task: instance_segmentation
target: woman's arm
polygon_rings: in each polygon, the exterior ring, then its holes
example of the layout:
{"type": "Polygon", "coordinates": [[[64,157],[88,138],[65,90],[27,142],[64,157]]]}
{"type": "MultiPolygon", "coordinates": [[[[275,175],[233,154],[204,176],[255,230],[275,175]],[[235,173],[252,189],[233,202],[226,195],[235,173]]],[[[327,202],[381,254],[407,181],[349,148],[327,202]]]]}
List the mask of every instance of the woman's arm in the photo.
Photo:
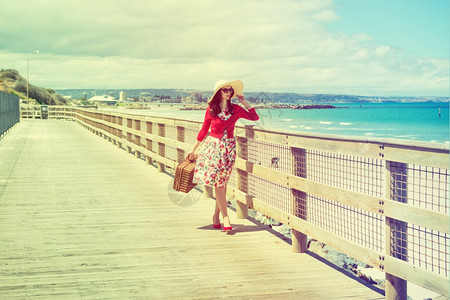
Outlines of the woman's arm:
{"type": "Polygon", "coordinates": [[[204,121],[202,127],[199,132],[197,136],[197,140],[193,148],[190,152],[188,152],[186,157],[190,158],[188,159],[193,159],[193,154],[194,156],[195,152],[207,134],[209,130],[209,128],[211,124],[211,116],[209,113],[209,107],[206,111],[204,121]]]}
{"type": "Polygon", "coordinates": [[[199,132],[197,136],[197,141],[203,141],[203,140],[206,136],[209,130],[211,124],[212,118],[210,113],[210,109],[209,106],[206,110],[204,120],[202,127],[199,132]]]}
{"type": "Polygon", "coordinates": [[[240,103],[244,105],[244,106],[248,111],[253,108],[247,103],[248,102],[244,99],[246,98],[242,95],[237,95],[237,97],[240,103]]]}
{"type": "Polygon", "coordinates": [[[243,95],[237,95],[239,102],[248,110],[241,109],[239,112],[239,117],[241,117],[250,120],[255,121],[259,120],[259,117],[255,109],[251,107],[245,99],[243,95]]]}
{"type": "Polygon", "coordinates": [[[189,152],[188,152],[186,157],[191,160],[195,157],[194,156],[196,150],[199,146],[201,143],[202,142],[197,140],[195,144],[193,149],[189,152]]]}

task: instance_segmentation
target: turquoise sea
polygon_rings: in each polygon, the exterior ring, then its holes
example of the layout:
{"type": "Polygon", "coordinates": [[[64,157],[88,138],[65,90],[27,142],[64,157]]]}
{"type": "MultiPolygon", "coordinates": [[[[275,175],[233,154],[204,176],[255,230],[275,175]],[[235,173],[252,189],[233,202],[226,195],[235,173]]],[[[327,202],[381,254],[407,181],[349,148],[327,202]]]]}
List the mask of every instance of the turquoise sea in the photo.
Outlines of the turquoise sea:
{"type": "MultiPolygon", "coordinates": [[[[297,110],[293,109],[257,109],[260,120],[256,122],[239,121],[238,124],[254,124],[266,129],[303,131],[309,133],[315,133],[339,135],[357,137],[376,138],[380,137],[443,143],[450,144],[449,127],[449,103],[439,103],[428,102],[424,103],[351,103],[331,104],[343,108],[335,109],[297,110]]],[[[203,121],[204,111],[182,111],[173,108],[169,109],[159,108],[141,112],[146,114],[163,117],[171,117],[190,120],[203,121]]]]}
{"type": "Polygon", "coordinates": [[[285,109],[259,113],[264,116],[262,122],[266,121],[267,126],[301,131],[364,137],[381,137],[446,143],[450,142],[449,131],[449,103],[373,103],[367,104],[347,103],[345,104],[334,104],[334,106],[347,107],[339,109],[309,110],[293,110],[285,109]],[[439,118],[439,108],[441,113],[439,118]]]}

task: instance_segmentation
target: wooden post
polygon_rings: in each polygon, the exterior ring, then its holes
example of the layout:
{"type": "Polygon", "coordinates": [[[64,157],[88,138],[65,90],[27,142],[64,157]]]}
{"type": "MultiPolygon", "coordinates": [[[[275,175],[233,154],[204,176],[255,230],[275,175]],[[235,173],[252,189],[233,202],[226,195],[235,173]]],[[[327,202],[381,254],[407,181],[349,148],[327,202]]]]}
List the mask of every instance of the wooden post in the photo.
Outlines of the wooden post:
{"type": "Polygon", "coordinates": [[[142,146],[141,144],[141,140],[140,136],[135,135],[135,143],[137,146],[135,149],[135,157],[138,159],[142,158],[141,157],[141,151],[137,150],[140,148],[137,148],[142,146]]]}
{"type": "Polygon", "coordinates": [[[295,253],[305,253],[307,250],[307,235],[304,234],[294,229],[291,229],[292,250],[295,253]]]}
{"type": "MultiPolygon", "coordinates": [[[[177,141],[182,142],[186,141],[185,140],[185,128],[181,126],[177,126],[177,141]]],[[[182,162],[185,158],[186,154],[185,155],[185,150],[178,148],[177,149],[177,161],[178,163],[182,162]]]]}
{"type": "MultiPolygon", "coordinates": [[[[406,164],[386,161],[385,170],[385,195],[386,197],[399,202],[406,203],[407,201],[407,171],[406,164]]],[[[407,223],[402,221],[386,217],[385,226],[385,242],[386,254],[402,260],[407,260],[407,223]]],[[[407,281],[388,273],[385,273],[385,298],[389,300],[398,300],[407,298],[407,281]]],[[[381,269],[385,269],[383,265],[381,269]]]]}
{"type": "MultiPolygon", "coordinates": [[[[254,135],[253,125],[245,125],[245,137],[238,137],[236,145],[237,157],[242,159],[246,161],[248,160],[248,139],[253,139],[254,135]]],[[[248,171],[238,170],[237,173],[237,179],[236,185],[238,189],[248,195],[248,171]]],[[[248,218],[248,204],[236,200],[236,217],[239,219],[244,219],[248,218]]]]}
{"type": "MultiPolygon", "coordinates": [[[[306,150],[298,148],[291,148],[293,159],[292,167],[293,169],[293,174],[300,177],[306,178],[307,173],[306,162],[306,150]]],[[[305,220],[307,219],[307,193],[294,189],[292,189],[293,197],[294,198],[292,211],[295,216],[305,220]]],[[[305,253],[307,250],[307,235],[296,230],[293,227],[291,230],[292,251],[296,253],[305,253]]]]}
{"type": "MultiPolygon", "coordinates": [[[[237,170],[237,188],[241,191],[247,194],[248,192],[248,173],[244,171],[240,170],[237,170]]],[[[248,218],[248,204],[240,201],[236,201],[236,217],[239,219],[244,219],[248,218]]]]}
{"type": "Polygon", "coordinates": [[[117,146],[118,148],[122,148],[122,144],[123,136],[122,134],[123,130],[123,118],[121,117],[117,117],[116,120],[116,124],[120,126],[121,128],[122,129],[118,129],[117,132],[118,139],[117,140],[117,146]]]}
{"type": "MultiPolygon", "coordinates": [[[[146,149],[151,152],[153,152],[152,146],[153,146],[152,140],[147,139],[146,142],[146,149]]],[[[153,160],[150,156],[146,156],[146,162],[148,165],[152,165],[153,164],[153,160]]]]}
{"type": "MultiPolygon", "coordinates": [[[[149,134],[153,134],[153,123],[151,122],[147,122],[145,123],[146,127],[146,133],[149,134]]],[[[153,152],[153,144],[152,140],[147,138],[146,141],[146,149],[151,152],[153,152]]],[[[153,164],[153,160],[151,157],[147,156],[146,157],[146,162],[148,165],[152,165],[153,164]]]]}
{"type": "MultiPolygon", "coordinates": [[[[159,156],[164,157],[165,157],[165,144],[160,142],[158,142],[158,152],[159,156]]],[[[159,132],[158,136],[159,135],[161,137],[165,137],[165,124],[158,124],[159,132]]],[[[159,162],[158,163],[158,172],[165,172],[165,166],[163,163],[159,162]]]]}
{"type": "MultiPolygon", "coordinates": [[[[165,144],[158,142],[158,152],[159,156],[164,157],[165,157],[165,144]]],[[[165,165],[163,163],[159,162],[158,163],[158,172],[165,172],[165,165]]]]}

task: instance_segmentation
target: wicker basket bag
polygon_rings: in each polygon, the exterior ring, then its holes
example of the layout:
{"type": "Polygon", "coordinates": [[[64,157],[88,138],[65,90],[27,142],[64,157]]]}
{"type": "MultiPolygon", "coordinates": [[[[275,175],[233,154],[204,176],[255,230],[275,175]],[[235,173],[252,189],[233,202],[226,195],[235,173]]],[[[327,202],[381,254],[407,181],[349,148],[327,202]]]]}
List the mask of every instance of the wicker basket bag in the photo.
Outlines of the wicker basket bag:
{"type": "Polygon", "coordinates": [[[193,183],[194,172],[196,164],[196,160],[198,155],[196,153],[193,160],[186,158],[178,165],[176,169],[174,182],[173,187],[174,190],[182,192],[187,193],[198,184],[193,183]]]}

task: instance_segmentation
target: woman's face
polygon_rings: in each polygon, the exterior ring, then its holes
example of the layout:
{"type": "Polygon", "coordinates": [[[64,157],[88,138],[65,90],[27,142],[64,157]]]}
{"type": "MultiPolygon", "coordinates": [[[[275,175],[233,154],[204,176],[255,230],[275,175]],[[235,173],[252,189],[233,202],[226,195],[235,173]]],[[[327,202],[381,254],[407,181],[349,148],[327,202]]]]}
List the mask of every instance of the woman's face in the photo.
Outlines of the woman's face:
{"type": "Polygon", "coordinates": [[[233,90],[231,86],[229,85],[222,87],[221,90],[222,96],[222,100],[228,100],[232,97],[233,93],[233,90]]]}

